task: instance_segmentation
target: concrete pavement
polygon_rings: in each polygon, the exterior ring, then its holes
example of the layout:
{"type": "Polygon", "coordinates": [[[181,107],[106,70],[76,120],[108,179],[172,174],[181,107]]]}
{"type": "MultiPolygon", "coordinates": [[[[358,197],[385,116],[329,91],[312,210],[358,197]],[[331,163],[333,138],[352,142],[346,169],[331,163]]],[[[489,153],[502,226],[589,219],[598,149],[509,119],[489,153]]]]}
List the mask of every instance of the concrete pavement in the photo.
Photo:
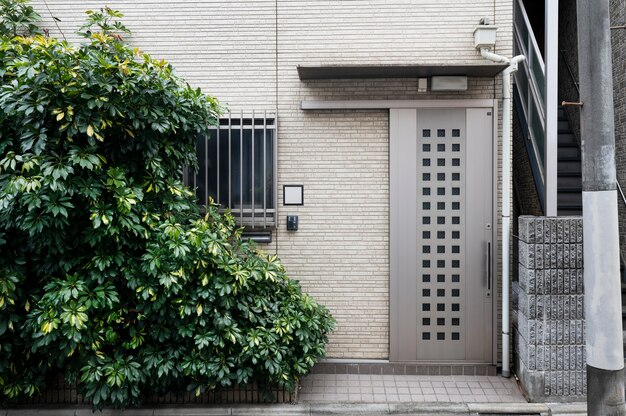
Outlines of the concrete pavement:
{"type": "MultiPolygon", "coordinates": [[[[342,374],[311,374],[302,380],[297,404],[242,404],[168,405],[125,410],[106,409],[94,414],[104,416],[257,416],[271,415],[284,416],[332,416],[427,415],[535,415],[540,416],[563,415],[586,415],[586,403],[527,403],[514,378],[504,378],[497,376],[453,376],[342,374]]],[[[0,416],[93,416],[92,408],[85,406],[73,406],[55,407],[50,406],[37,409],[0,409],[0,416]]]]}

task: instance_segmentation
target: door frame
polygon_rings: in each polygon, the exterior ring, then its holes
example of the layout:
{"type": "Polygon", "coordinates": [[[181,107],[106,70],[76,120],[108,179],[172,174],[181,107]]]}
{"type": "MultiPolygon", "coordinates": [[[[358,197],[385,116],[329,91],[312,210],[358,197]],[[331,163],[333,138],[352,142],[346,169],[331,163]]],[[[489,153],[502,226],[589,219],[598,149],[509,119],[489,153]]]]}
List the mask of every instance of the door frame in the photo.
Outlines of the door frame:
{"type": "MultiPolygon", "coordinates": [[[[389,360],[396,363],[409,362],[400,358],[407,356],[407,348],[411,348],[406,339],[417,339],[417,324],[409,333],[399,323],[403,313],[400,309],[400,305],[416,306],[416,296],[405,292],[411,292],[412,286],[408,290],[404,281],[401,289],[400,278],[401,273],[399,257],[403,255],[413,256],[415,253],[402,253],[415,248],[403,246],[405,234],[417,229],[417,220],[406,213],[408,206],[415,206],[417,199],[416,193],[402,192],[402,189],[417,189],[417,180],[415,175],[403,175],[399,167],[401,160],[413,157],[417,154],[417,142],[400,145],[396,139],[400,131],[415,129],[414,123],[399,123],[398,118],[391,116],[392,111],[409,113],[421,108],[434,109],[459,109],[480,108],[491,109],[493,113],[492,140],[492,204],[493,220],[491,234],[494,248],[491,260],[491,270],[493,270],[492,310],[491,353],[491,364],[497,364],[498,315],[499,295],[499,275],[496,266],[500,257],[500,243],[498,239],[498,195],[494,193],[498,188],[499,140],[497,100],[486,99],[482,100],[464,100],[425,100],[409,102],[401,102],[402,106],[396,106],[391,101],[389,124],[389,208],[389,242],[390,285],[389,300],[389,360]],[[397,202],[401,197],[404,202],[404,207],[397,202]],[[413,301],[406,298],[413,296],[413,301]],[[403,303],[399,300],[403,296],[403,303]]],[[[415,285],[413,294],[417,293],[417,281],[408,285],[415,285]]]]}

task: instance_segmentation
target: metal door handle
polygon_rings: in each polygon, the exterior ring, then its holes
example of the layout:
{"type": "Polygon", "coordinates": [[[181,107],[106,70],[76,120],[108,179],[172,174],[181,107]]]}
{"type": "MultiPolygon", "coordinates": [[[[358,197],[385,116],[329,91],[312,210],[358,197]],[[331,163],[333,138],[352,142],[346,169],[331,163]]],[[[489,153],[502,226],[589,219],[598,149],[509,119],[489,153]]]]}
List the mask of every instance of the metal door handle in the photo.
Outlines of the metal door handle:
{"type": "Polygon", "coordinates": [[[492,277],[491,264],[491,242],[487,242],[487,251],[486,256],[487,262],[486,266],[487,274],[487,288],[489,292],[491,289],[491,281],[492,277]]]}

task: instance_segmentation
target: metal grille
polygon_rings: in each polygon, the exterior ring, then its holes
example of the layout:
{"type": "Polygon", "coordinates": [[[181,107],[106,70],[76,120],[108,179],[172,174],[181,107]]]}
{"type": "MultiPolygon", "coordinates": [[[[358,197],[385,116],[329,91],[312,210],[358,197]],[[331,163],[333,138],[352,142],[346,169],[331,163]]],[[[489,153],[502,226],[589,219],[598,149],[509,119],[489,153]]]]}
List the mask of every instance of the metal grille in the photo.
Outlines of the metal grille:
{"type": "Polygon", "coordinates": [[[465,223],[465,180],[463,172],[464,147],[464,132],[457,128],[440,128],[425,128],[418,130],[418,166],[417,170],[418,196],[418,265],[418,337],[419,343],[457,343],[462,341],[464,323],[460,320],[464,318],[463,288],[464,252],[463,247],[465,223]]]}
{"type": "MultiPolygon", "coordinates": [[[[167,405],[178,404],[182,405],[207,404],[240,404],[263,403],[292,403],[297,401],[297,388],[295,393],[274,387],[264,391],[254,384],[205,391],[197,396],[194,391],[190,392],[184,391],[155,394],[145,394],[141,399],[143,406],[167,405]]],[[[82,396],[74,383],[70,384],[66,382],[63,375],[52,378],[40,393],[30,398],[14,403],[14,407],[40,407],[45,409],[55,406],[80,405],[88,405],[92,404],[82,396]]],[[[42,409],[39,414],[46,414],[42,409]]]]}
{"type": "Polygon", "coordinates": [[[200,204],[208,205],[210,197],[221,206],[222,211],[229,210],[240,225],[253,229],[274,228],[276,223],[276,117],[272,114],[253,112],[247,115],[242,112],[237,115],[229,114],[220,120],[219,126],[212,127],[209,134],[198,138],[197,149],[199,168],[197,173],[185,171],[185,183],[195,189],[200,204]]]}

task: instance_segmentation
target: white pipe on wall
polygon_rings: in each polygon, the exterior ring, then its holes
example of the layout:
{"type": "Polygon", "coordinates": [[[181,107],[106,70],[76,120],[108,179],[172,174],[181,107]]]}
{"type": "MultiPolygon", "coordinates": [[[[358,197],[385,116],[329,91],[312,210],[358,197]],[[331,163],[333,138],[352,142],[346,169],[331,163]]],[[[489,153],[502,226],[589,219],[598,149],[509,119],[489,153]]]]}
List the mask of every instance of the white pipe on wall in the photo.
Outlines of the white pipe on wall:
{"type": "Polygon", "coordinates": [[[509,286],[510,276],[509,272],[510,266],[509,260],[510,256],[510,234],[511,230],[510,221],[511,208],[510,203],[512,197],[511,186],[511,104],[511,76],[518,68],[518,64],[526,58],[522,54],[509,59],[503,56],[492,53],[488,48],[480,48],[481,56],[488,60],[501,63],[507,63],[508,67],[503,72],[503,94],[502,143],[502,225],[501,229],[502,251],[502,351],[502,377],[510,377],[509,355],[510,343],[510,322],[509,317],[510,311],[509,286]]]}

